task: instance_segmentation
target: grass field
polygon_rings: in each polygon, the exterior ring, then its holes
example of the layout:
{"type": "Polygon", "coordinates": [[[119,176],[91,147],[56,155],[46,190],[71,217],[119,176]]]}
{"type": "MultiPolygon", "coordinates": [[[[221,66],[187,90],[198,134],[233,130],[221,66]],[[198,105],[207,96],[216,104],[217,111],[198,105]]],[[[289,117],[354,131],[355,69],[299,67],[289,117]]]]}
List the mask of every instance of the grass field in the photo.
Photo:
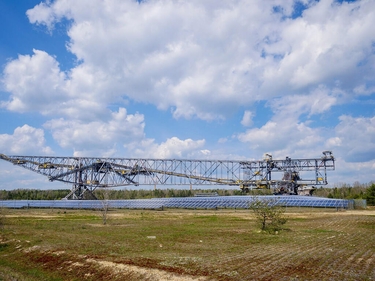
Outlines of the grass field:
{"type": "Polygon", "coordinates": [[[5,209],[0,210],[0,217],[2,224],[0,231],[0,280],[375,280],[375,209],[355,211],[338,211],[331,209],[296,208],[287,210],[285,215],[289,218],[284,230],[275,235],[261,233],[256,226],[256,222],[249,210],[166,210],[162,211],[144,210],[109,210],[107,224],[103,225],[100,211],[43,209],[25,209],[21,210],[5,209]]]}

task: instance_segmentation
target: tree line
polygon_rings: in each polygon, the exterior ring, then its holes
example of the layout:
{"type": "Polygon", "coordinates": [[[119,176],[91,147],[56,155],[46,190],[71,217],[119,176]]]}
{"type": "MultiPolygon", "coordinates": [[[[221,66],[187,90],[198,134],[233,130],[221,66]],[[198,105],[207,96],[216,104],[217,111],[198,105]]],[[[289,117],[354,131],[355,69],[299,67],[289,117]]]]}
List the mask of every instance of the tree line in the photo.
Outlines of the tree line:
{"type": "Polygon", "coordinates": [[[319,188],[314,192],[314,196],[330,198],[341,199],[366,199],[368,205],[375,205],[375,182],[372,181],[366,184],[362,184],[356,181],[353,185],[351,185],[344,183],[337,185],[332,188],[324,187],[319,188]]]}
{"type": "MultiPolygon", "coordinates": [[[[232,189],[228,190],[224,189],[195,189],[191,190],[181,189],[155,189],[151,190],[139,189],[129,189],[125,188],[120,190],[116,189],[99,189],[99,188],[94,191],[94,195],[99,199],[105,198],[109,200],[134,199],[166,198],[175,197],[192,197],[201,194],[216,194],[219,196],[223,196],[244,195],[240,189],[232,189]]],[[[49,190],[27,189],[16,189],[12,190],[0,190],[0,200],[59,200],[68,195],[70,191],[69,189],[59,190],[49,190]]],[[[254,195],[271,195],[271,190],[252,190],[247,194],[254,195]]]]}
{"type": "MultiPolygon", "coordinates": [[[[139,189],[129,189],[125,188],[120,190],[116,189],[95,189],[94,194],[98,199],[105,198],[110,200],[133,199],[165,198],[176,197],[192,197],[198,194],[216,194],[219,196],[246,195],[271,195],[272,191],[267,189],[255,190],[250,190],[250,192],[245,194],[239,189],[195,189],[191,190],[181,189],[155,189],[151,190],[139,189]]],[[[375,182],[371,182],[367,184],[354,183],[353,185],[343,184],[333,187],[321,187],[316,189],[313,196],[340,199],[366,199],[368,205],[375,205],[375,182]]],[[[0,200],[59,200],[68,195],[70,191],[69,189],[59,190],[18,189],[12,190],[0,190],[0,200]]]]}

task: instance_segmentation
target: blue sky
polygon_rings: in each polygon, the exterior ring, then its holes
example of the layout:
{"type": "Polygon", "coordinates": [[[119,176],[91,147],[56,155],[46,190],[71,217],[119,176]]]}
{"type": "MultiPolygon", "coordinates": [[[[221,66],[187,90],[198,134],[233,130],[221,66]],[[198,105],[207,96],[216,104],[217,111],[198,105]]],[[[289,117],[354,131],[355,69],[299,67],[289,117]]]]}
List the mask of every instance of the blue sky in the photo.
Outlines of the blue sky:
{"type": "MultiPolygon", "coordinates": [[[[1,23],[0,36],[0,153],[12,155],[94,156],[157,158],[231,159],[261,159],[265,153],[271,153],[275,159],[320,157],[323,150],[332,150],[337,160],[337,171],[329,173],[330,184],[362,182],[366,183],[375,180],[375,79],[375,1],[293,0],[252,1],[246,0],[214,1],[175,1],[93,0],[17,1],[5,0],[0,2],[1,23]]],[[[0,189],[23,188],[46,188],[67,187],[49,183],[43,177],[1,161],[0,189]]]]}

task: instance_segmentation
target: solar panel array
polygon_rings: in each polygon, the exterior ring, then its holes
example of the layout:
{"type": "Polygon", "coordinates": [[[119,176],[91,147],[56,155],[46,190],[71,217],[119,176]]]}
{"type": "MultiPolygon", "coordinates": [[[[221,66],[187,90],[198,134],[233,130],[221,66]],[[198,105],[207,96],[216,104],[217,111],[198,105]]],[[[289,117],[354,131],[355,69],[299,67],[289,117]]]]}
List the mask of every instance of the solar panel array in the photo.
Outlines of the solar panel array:
{"type": "Polygon", "coordinates": [[[135,200],[109,200],[105,201],[97,200],[6,200],[0,201],[0,207],[13,208],[54,208],[77,209],[99,209],[105,206],[112,208],[143,209],[178,208],[199,209],[233,208],[247,209],[253,200],[268,200],[287,207],[310,207],[333,208],[350,208],[353,204],[353,200],[333,199],[305,196],[216,196],[213,197],[195,197],[173,198],[133,199],[135,200]]]}

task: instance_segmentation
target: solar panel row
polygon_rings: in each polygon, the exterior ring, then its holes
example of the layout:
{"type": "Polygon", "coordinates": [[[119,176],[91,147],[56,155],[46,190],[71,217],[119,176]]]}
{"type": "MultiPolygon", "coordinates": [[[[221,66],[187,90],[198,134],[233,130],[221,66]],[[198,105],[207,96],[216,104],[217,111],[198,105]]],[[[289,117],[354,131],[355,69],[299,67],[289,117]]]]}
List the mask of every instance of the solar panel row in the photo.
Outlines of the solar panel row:
{"type": "Polygon", "coordinates": [[[253,200],[275,200],[277,204],[289,207],[313,207],[336,208],[348,208],[353,204],[351,200],[335,199],[301,196],[259,196],[255,197],[251,196],[217,196],[213,197],[197,197],[175,198],[159,198],[147,199],[125,200],[110,200],[106,201],[94,200],[6,200],[0,201],[0,207],[13,208],[55,208],[78,209],[96,209],[103,208],[105,203],[109,208],[148,209],[171,208],[205,209],[226,208],[248,208],[253,200]]]}

